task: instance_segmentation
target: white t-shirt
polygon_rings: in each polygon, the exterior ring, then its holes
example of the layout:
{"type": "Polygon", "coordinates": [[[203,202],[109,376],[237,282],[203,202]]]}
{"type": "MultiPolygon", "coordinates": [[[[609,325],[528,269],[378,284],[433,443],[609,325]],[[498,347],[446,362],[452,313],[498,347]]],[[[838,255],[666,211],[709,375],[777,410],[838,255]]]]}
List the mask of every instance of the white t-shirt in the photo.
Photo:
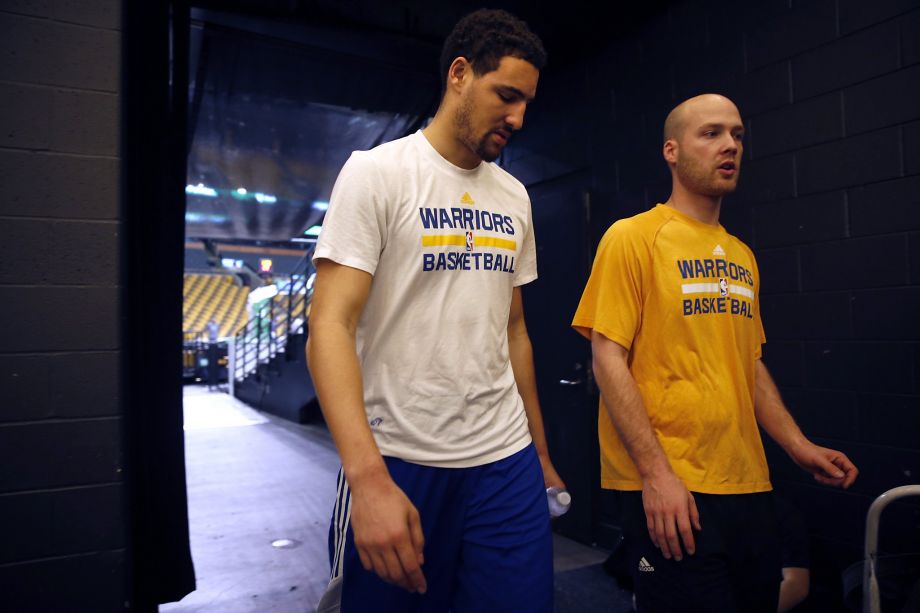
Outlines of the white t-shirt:
{"type": "Polygon", "coordinates": [[[510,365],[507,330],[513,288],[536,279],[536,259],[530,202],[523,185],[495,164],[483,163],[473,170],[462,169],[443,159],[420,131],[365,152],[354,152],[337,178],[313,260],[326,258],[374,275],[366,306],[357,328],[357,350],[362,372],[367,417],[381,454],[420,464],[443,467],[467,467],[493,462],[518,452],[531,442],[526,416],[510,365]]]}

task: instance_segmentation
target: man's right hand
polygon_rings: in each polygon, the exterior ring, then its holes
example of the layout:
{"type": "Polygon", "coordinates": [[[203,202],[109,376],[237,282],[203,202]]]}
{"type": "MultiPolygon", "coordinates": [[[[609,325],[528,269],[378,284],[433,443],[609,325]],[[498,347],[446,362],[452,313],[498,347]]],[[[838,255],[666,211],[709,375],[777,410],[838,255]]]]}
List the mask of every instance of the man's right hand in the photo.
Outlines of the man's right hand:
{"type": "Polygon", "coordinates": [[[362,376],[356,349],[356,329],[370,293],[373,278],[370,273],[321,257],[317,262],[306,351],[310,370],[325,419],[339,452],[351,492],[351,525],[362,566],[382,578],[411,592],[425,593],[427,585],[421,569],[424,540],[418,511],[390,477],[368,424],[364,404],[362,376]]]}
{"type": "Polygon", "coordinates": [[[663,556],[667,559],[673,558],[679,562],[682,558],[681,540],[687,553],[691,555],[695,552],[695,544],[692,529],[701,530],[699,515],[693,496],[679,478],[672,471],[644,480],[642,495],[649,535],[654,545],[661,550],[663,556]]]}
{"type": "Polygon", "coordinates": [[[422,570],[424,540],[419,513],[403,491],[387,475],[370,480],[366,479],[357,487],[352,486],[351,515],[351,525],[360,559],[364,568],[375,573],[385,581],[399,586],[410,592],[424,594],[428,587],[422,570]]]}

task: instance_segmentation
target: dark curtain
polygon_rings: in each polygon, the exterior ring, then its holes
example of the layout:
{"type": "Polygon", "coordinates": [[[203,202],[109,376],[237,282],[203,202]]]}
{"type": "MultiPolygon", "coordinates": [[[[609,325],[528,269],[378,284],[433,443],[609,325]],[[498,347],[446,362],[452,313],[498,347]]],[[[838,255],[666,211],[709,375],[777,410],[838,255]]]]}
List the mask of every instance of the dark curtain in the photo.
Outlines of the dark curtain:
{"type": "Polygon", "coordinates": [[[129,488],[131,609],[138,611],[156,611],[158,603],[177,601],[196,588],[189,544],[182,409],[181,348],[185,184],[188,41],[189,8],[182,2],[127,2],[123,3],[122,189],[123,218],[121,275],[124,288],[122,322],[124,344],[122,384],[127,447],[126,480],[129,488]]]}

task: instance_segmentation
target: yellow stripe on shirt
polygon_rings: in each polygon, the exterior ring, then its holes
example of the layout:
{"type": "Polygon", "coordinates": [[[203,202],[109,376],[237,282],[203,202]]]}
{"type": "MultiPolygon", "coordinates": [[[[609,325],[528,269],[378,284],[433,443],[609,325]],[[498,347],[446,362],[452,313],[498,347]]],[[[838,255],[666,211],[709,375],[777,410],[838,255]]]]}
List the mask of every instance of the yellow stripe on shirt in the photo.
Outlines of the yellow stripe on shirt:
{"type": "MultiPolygon", "coordinates": [[[[449,246],[466,246],[466,235],[422,235],[422,247],[449,246]]],[[[493,247],[516,251],[516,241],[494,237],[486,237],[478,236],[473,238],[475,246],[480,247],[493,247]]]]}

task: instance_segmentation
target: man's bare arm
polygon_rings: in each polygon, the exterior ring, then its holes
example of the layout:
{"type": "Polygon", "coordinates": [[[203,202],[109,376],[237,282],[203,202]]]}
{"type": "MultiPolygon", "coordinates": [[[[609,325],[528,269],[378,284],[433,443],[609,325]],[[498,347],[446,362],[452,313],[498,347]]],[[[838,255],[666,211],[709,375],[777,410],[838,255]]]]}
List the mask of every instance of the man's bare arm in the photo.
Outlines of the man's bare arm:
{"type": "Polygon", "coordinates": [[[800,467],[813,475],[816,481],[828,485],[847,488],[853,483],[858,475],[858,469],[843,452],[815,445],[805,437],[784,404],[774,382],[762,360],[758,359],[755,364],[755,415],[759,424],[787,453],[800,467]]]}
{"type": "Polygon", "coordinates": [[[550,459],[536,385],[533,362],[532,345],[526,327],[524,316],[522,294],[520,287],[516,287],[513,291],[508,327],[508,339],[510,359],[517,387],[522,399],[527,417],[529,430],[543,470],[546,487],[565,487],[564,483],[556,471],[550,459]]]}
{"type": "Polygon", "coordinates": [[[625,347],[592,330],[593,368],[607,411],[640,475],[643,483],[642,495],[650,538],[666,558],[682,559],[681,540],[688,554],[694,554],[695,546],[692,528],[701,529],[698,512],[693,497],[684,484],[674,473],[652,427],[637,385],[628,368],[628,353],[625,347]]]}
{"type": "Polygon", "coordinates": [[[362,565],[386,580],[410,591],[425,593],[427,586],[421,567],[424,541],[418,512],[391,478],[368,425],[364,407],[362,377],[355,344],[357,326],[370,290],[372,278],[369,273],[324,259],[318,262],[309,322],[309,332],[306,350],[309,367],[325,419],[339,452],[352,497],[351,524],[362,565]]]}

